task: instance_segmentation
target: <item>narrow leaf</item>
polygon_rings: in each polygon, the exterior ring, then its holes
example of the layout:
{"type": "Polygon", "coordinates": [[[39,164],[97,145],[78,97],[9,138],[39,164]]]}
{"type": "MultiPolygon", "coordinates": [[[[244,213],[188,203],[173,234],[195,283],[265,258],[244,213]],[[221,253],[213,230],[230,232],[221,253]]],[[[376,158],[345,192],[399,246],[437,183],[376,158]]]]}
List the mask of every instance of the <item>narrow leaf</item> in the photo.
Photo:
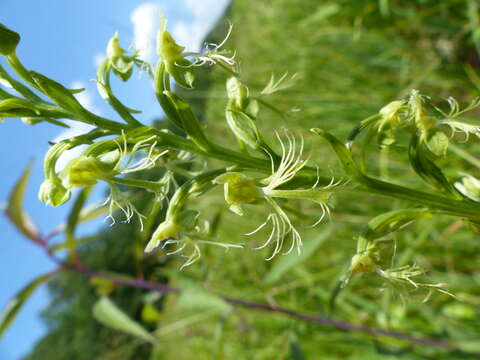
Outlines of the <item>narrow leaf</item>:
{"type": "Polygon", "coordinates": [[[199,122],[188,103],[174,93],[168,91],[164,91],[164,93],[169,99],[178,114],[178,115],[181,120],[182,126],[184,130],[194,143],[203,150],[207,150],[210,148],[210,144],[204,134],[199,122]]]}
{"type": "Polygon", "coordinates": [[[394,210],[377,216],[368,223],[368,227],[364,234],[364,237],[369,240],[374,240],[406,227],[414,221],[421,218],[427,218],[432,217],[432,213],[427,209],[406,209],[394,210]]]}
{"type": "Polygon", "coordinates": [[[92,187],[90,186],[84,188],[78,195],[74,203],[68,216],[67,222],[66,233],[66,243],[70,258],[75,259],[77,258],[75,236],[75,230],[79,221],[80,213],[83,208],[85,203],[88,198],[89,194],[91,193],[92,187]]]}
{"type": "Polygon", "coordinates": [[[177,305],[180,309],[185,310],[198,310],[196,311],[214,310],[219,312],[224,313],[228,312],[232,307],[220,297],[197,286],[189,281],[185,284],[181,286],[183,290],[178,300],[177,305]]]}
{"type": "Polygon", "coordinates": [[[22,307],[38,286],[47,281],[52,277],[54,273],[48,273],[36,278],[26,286],[19,292],[16,295],[7,305],[3,311],[0,315],[0,338],[4,332],[8,329],[18,314],[18,313],[22,307]]]}
{"type": "Polygon", "coordinates": [[[138,323],[132,319],[120,309],[107,297],[101,297],[96,303],[93,308],[93,316],[102,324],[113,329],[132,335],[149,342],[154,343],[155,341],[154,337],[138,323]]]}
{"type": "Polygon", "coordinates": [[[28,214],[23,209],[23,199],[25,195],[26,188],[33,163],[30,163],[20,178],[15,185],[11,193],[5,210],[5,214],[21,233],[28,238],[34,241],[38,240],[38,230],[31,220],[28,214]]]}

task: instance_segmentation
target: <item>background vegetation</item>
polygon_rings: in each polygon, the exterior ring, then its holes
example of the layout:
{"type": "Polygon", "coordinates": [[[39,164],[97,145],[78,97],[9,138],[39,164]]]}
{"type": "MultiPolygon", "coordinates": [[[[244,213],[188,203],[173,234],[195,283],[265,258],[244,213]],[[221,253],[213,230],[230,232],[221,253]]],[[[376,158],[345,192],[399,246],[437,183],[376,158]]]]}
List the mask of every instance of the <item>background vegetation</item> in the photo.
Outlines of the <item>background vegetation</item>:
{"type": "MultiPolygon", "coordinates": [[[[271,74],[299,73],[295,87],[273,96],[273,110],[263,109],[259,117],[259,126],[266,131],[284,126],[304,132],[312,127],[322,127],[342,137],[362,119],[376,112],[388,102],[403,97],[414,87],[439,102],[450,95],[465,101],[477,95],[480,84],[477,47],[480,36],[477,1],[471,0],[437,1],[433,0],[399,1],[235,0],[209,37],[213,42],[222,38],[227,28],[226,18],[234,24],[234,31],[227,47],[236,51],[242,70],[242,77],[254,93],[265,86],[271,74]]],[[[164,257],[163,253],[144,259],[139,249],[135,224],[119,225],[101,231],[96,240],[82,247],[79,254],[87,265],[100,271],[143,276],[150,281],[167,282],[185,288],[201,288],[233,297],[281,305],[285,308],[342,319],[348,322],[452,342],[471,352],[480,350],[480,274],[478,269],[480,244],[462,222],[443,217],[421,221],[396,235],[397,249],[392,258],[397,266],[414,262],[429,270],[428,278],[436,282],[445,282],[458,299],[436,293],[425,304],[421,301],[425,294],[413,294],[406,302],[372,276],[357,277],[339,294],[333,307],[331,301],[341,275],[348,265],[356,245],[353,237],[369,219],[369,214],[378,214],[401,205],[384,199],[351,199],[344,195],[336,200],[331,220],[314,229],[304,229],[304,249],[302,255],[291,254],[266,261],[267,252],[252,252],[249,248],[225,253],[221,250],[207,248],[199,262],[178,273],[182,259],[164,257]]],[[[74,273],[63,273],[51,282],[52,303],[43,315],[50,330],[26,359],[297,359],[463,359],[477,356],[383,337],[375,337],[359,332],[349,332],[291,319],[281,315],[227,306],[199,299],[197,294],[158,296],[154,293],[115,286],[107,282],[88,280],[74,273]],[[123,311],[158,335],[159,344],[156,349],[132,336],[101,326],[91,313],[99,294],[108,294],[123,311]]],[[[226,74],[220,70],[198,71],[198,90],[181,92],[192,104],[209,129],[223,136],[226,146],[233,144],[224,122],[226,74]]],[[[254,229],[265,214],[240,218],[225,212],[221,192],[196,206],[218,223],[218,236],[231,242],[247,242],[239,229],[254,229]]],[[[387,172],[381,158],[371,156],[367,164],[382,177],[423,187],[422,182],[409,174],[405,149],[399,148],[389,158],[387,172]]],[[[457,177],[462,170],[479,176],[475,159],[462,158],[462,153],[455,148],[446,159],[448,176],[457,177]]],[[[313,156],[330,166],[334,175],[339,175],[335,160],[325,143],[307,135],[306,141],[313,156]]],[[[305,215],[315,213],[298,205],[293,211],[306,226],[316,220],[305,215]]],[[[467,143],[464,148],[475,154],[475,149],[467,143]]]]}

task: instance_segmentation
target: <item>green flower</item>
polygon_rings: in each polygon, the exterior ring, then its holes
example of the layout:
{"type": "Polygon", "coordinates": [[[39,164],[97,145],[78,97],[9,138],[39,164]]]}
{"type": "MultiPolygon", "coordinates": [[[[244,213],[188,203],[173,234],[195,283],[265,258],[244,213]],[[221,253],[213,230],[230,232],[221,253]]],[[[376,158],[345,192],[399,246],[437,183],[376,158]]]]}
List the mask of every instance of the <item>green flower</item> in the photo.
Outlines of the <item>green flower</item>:
{"type": "Polygon", "coordinates": [[[159,224],[159,225],[153,234],[145,249],[145,252],[150,252],[160,245],[160,243],[165,240],[178,238],[181,228],[174,220],[170,219],[163,222],[159,224]]]}
{"type": "Polygon", "coordinates": [[[243,174],[235,172],[231,172],[221,175],[214,179],[214,183],[219,184],[224,184],[224,193],[226,202],[230,205],[230,210],[239,215],[244,215],[240,205],[251,203],[260,197],[261,197],[261,191],[252,179],[243,174]]]}
{"type": "Polygon", "coordinates": [[[133,67],[135,63],[135,52],[133,56],[125,56],[126,51],[120,47],[118,33],[114,33],[116,34],[109,40],[107,47],[107,55],[109,63],[115,75],[117,75],[121,80],[126,81],[130,78],[133,72],[133,67]]]}
{"type": "Polygon", "coordinates": [[[102,172],[99,167],[98,161],[96,158],[87,156],[80,156],[69,163],[64,171],[65,171],[64,176],[64,184],[67,188],[76,187],[82,187],[86,186],[95,185],[98,179],[102,176],[102,172]]]}
{"type": "Polygon", "coordinates": [[[183,52],[185,48],[177,43],[166,29],[166,21],[162,19],[163,23],[157,37],[157,53],[162,59],[164,63],[166,72],[181,86],[187,88],[193,88],[194,74],[192,66],[194,64],[186,58],[183,52]]]}
{"type": "Polygon", "coordinates": [[[68,201],[71,195],[69,190],[63,186],[59,178],[55,177],[56,178],[47,178],[42,184],[39,191],[39,200],[48,205],[56,207],[68,201]]]}

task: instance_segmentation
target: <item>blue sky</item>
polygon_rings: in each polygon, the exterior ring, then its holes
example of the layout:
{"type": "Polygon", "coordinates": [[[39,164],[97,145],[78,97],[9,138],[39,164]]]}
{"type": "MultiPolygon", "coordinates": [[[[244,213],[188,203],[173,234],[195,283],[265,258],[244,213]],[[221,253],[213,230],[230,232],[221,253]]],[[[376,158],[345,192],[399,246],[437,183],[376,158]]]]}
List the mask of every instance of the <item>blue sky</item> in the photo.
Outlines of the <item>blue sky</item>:
{"type": "MultiPolygon", "coordinates": [[[[164,12],[168,19],[168,28],[182,45],[186,45],[188,50],[197,50],[205,34],[225,8],[228,0],[198,0],[132,1],[107,0],[97,1],[88,0],[78,1],[52,0],[37,1],[17,0],[0,0],[0,22],[21,34],[22,39],[17,51],[20,58],[28,68],[53,78],[69,87],[85,87],[87,91],[79,95],[79,99],[85,106],[102,115],[113,118],[113,114],[96,93],[96,86],[90,79],[95,78],[96,64],[102,59],[109,38],[118,30],[122,46],[126,48],[134,46],[141,49],[141,56],[150,61],[155,61],[154,37],[158,24],[158,11],[164,12]]],[[[9,119],[0,125],[0,162],[2,169],[0,180],[0,202],[6,202],[9,191],[21,173],[33,158],[35,163],[24,206],[41,230],[46,233],[65,219],[69,206],[65,205],[58,208],[48,208],[37,200],[38,188],[43,179],[41,162],[48,147],[47,141],[60,137],[62,131],[55,126],[42,124],[31,126],[24,125],[19,119],[9,119]]],[[[12,296],[28,282],[39,275],[53,269],[53,265],[39,249],[22,238],[2,215],[0,221],[0,307],[4,307],[12,296]]],[[[12,326],[0,341],[0,360],[16,360],[29,351],[33,343],[42,335],[44,328],[38,316],[49,300],[46,288],[42,286],[30,299],[12,326]]],[[[162,114],[154,98],[150,82],[146,76],[134,76],[128,84],[117,84],[118,96],[130,107],[144,110],[140,118],[145,124],[162,114]]],[[[85,228],[84,232],[92,231],[101,225],[97,223],[85,228]]],[[[82,131],[81,127],[74,127],[74,131],[82,131]]],[[[1,58],[0,63],[5,67],[5,62],[1,58]]]]}

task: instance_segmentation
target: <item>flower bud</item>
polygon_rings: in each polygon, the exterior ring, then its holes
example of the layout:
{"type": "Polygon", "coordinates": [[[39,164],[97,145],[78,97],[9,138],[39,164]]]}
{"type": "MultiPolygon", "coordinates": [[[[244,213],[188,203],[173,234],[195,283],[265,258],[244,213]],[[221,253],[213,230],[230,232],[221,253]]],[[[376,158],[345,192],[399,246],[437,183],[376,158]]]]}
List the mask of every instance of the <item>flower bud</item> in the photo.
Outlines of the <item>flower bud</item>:
{"type": "Polygon", "coordinates": [[[2,24],[0,22],[0,55],[6,56],[9,55],[15,51],[18,44],[20,40],[20,35],[17,33],[11,30],[2,24]]]}
{"type": "Polygon", "coordinates": [[[258,186],[254,182],[253,180],[240,173],[232,172],[218,176],[213,182],[219,184],[224,184],[224,194],[226,202],[230,205],[230,210],[239,215],[244,215],[240,205],[251,203],[261,196],[261,192],[258,186]]]}
{"type": "Polygon", "coordinates": [[[397,100],[391,102],[382,108],[379,112],[382,117],[378,129],[380,132],[386,124],[390,125],[392,127],[396,127],[400,120],[400,111],[405,104],[405,100],[397,100]]]}
{"type": "Polygon", "coordinates": [[[349,274],[352,275],[362,273],[368,273],[373,272],[377,270],[377,264],[379,260],[379,254],[378,249],[375,243],[366,239],[367,238],[359,237],[357,247],[357,253],[352,257],[350,266],[349,270],[349,274]]]}
{"type": "Polygon", "coordinates": [[[374,272],[377,267],[374,260],[372,258],[368,253],[361,253],[353,256],[351,260],[350,271],[351,274],[364,273],[374,272]]]}
{"type": "Polygon", "coordinates": [[[462,178],[462,182],[456,182],[454,185],[456,189],[464,195],[472,200],[476,201],[480,201],[480,180],[479,180],[474,177],[470,175],[466,175],[462,178]]]}
{"type": "Polygon", "coordinates": [[[79,187],[88,186],[96,184],[98,179],[101,177],[102,173],[99,167],[98,160],[93,157],[84,156],[80,156],[69,163],[66,168],[65,179],[65,185],[67,188],[74,187],[79,187]]]}
{"type": "Polygon", "coordinates": [[[118,33],[114,33],[116,34],[109,40],[107,47],[107,57],[110,59],[114,59],[122,56],[125,52],[125,50],[120,47],[118,33]]]}
{"type": "Polygon", "coordinates": [[[134,60],[135,60],[133,56],[125,56],[126,51],[120,47],[119,38],[117,32],[109,41],[107,47],[107,56],[111,67],[115,75],[117,75],[121,80],[126,81],[130,78],[133,72],[134,60]]]}
{"type": "Polygon", "coordinates": [[[181,57],[182,57],[182,53],[185,48],[177,44],[171,35],[167,31],[163,30],[158,33],[157,40],[157,54],[165,61],[174,61],[181,57]]]}
{"type": "Polygon", "coordinates": [[[239,109],[244,110],[247,106],[249,102],[249,92],[248,88],[239,81],[237,77],[232,77],[227,80],[226,89],[227,87],[227,94],[229,99],[235,99],[235,104],[239,109]]]}
{"type": "Polygon", "coordinates": [[[183,56],[183,52],[185,48],[177,44],[171,35],[163,29],[159,31],[157,38],[157,53],[162,59],[165,65],[166,72],[181,86],[187,88],[193,88],[194,75],[191,61],[190,61],[183,56]]]}
{"type": "Polygon", "coordinates": [[[171,220],[166,220],[159,225],[153,234],[145,249],[145,252],[150,252],[158,246],[162,241],[173,238],[178,238],[181,228],[175,221],[171,220]]]}
{"type": "Polygon", "coordinates": [[[47,178],[42,184],[39,191],[39,200],[43,202],[48,205],[56,207],[68,201],[70,197],[70,191],[63,186],[59,178],[47,178]]]}

